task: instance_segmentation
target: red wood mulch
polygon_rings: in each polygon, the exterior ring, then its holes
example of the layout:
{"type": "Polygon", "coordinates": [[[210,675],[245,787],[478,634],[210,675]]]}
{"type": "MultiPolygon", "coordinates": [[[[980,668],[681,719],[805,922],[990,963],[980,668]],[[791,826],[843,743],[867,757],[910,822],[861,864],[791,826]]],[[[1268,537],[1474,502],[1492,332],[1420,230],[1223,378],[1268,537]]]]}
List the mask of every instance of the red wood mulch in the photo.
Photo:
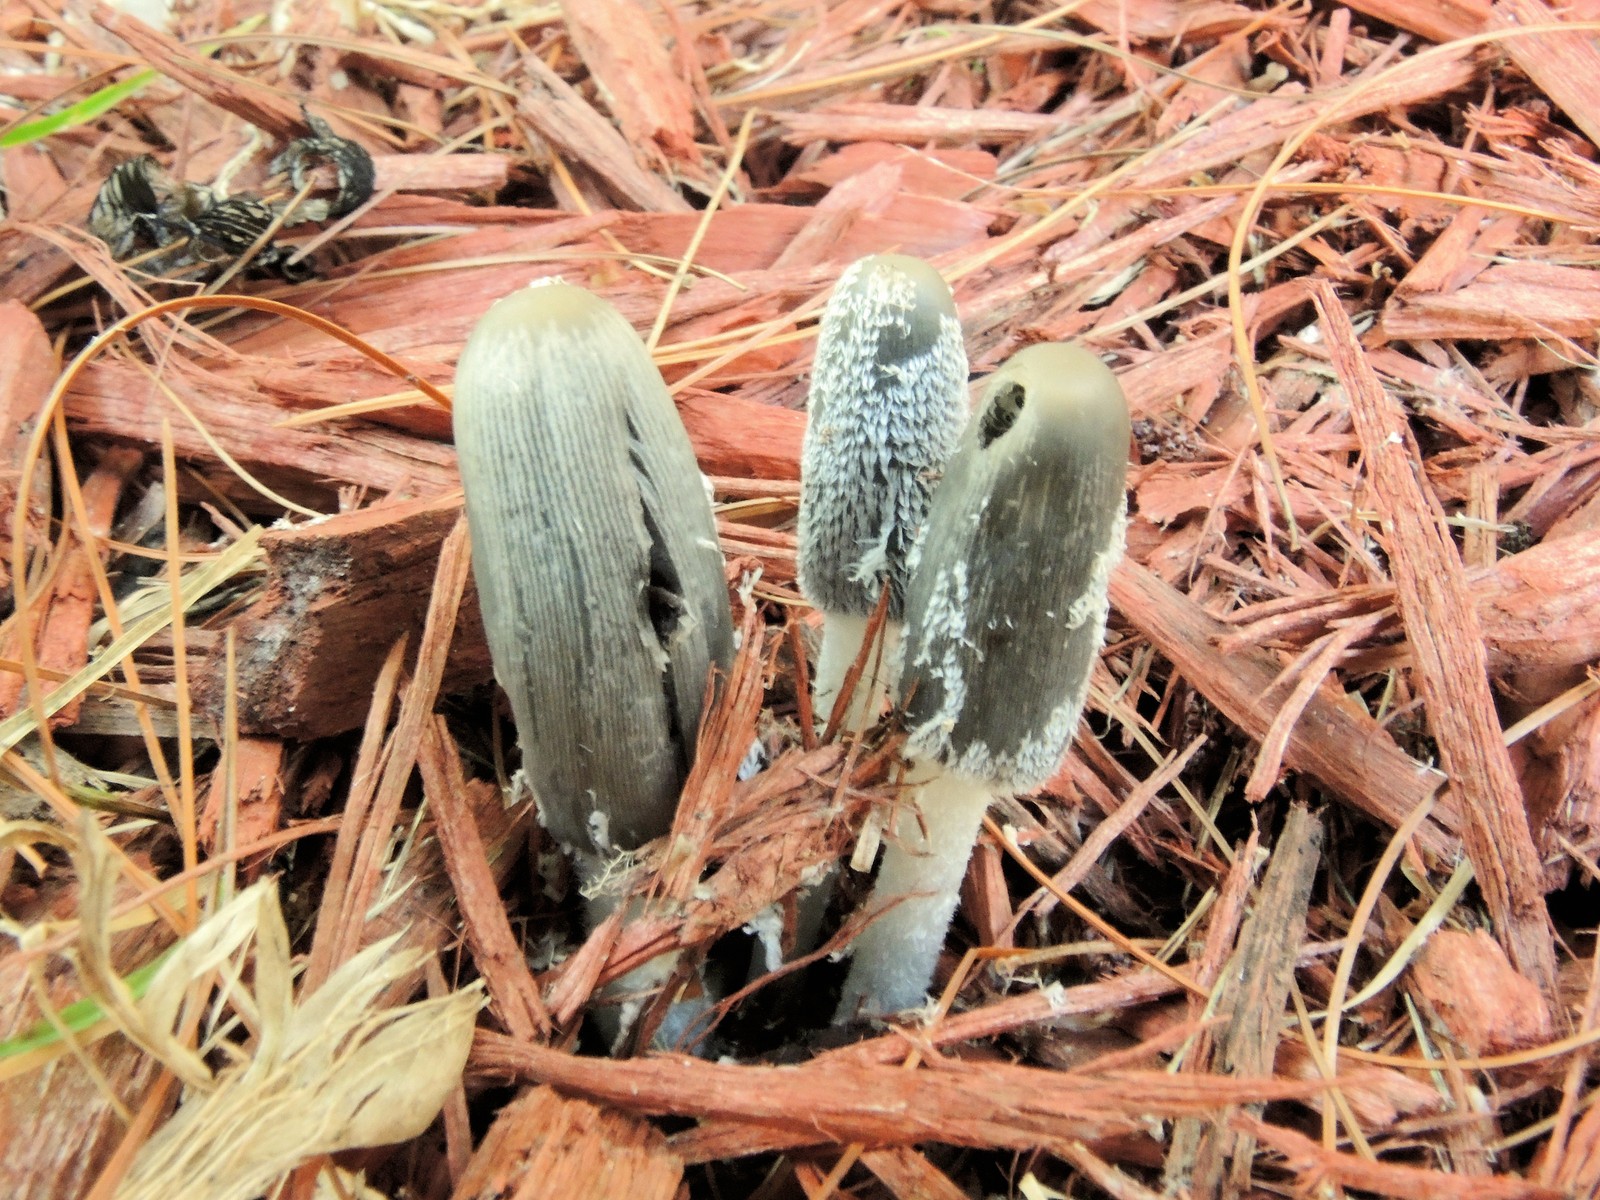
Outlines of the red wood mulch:
{"type": "MultiPolygon", "coordinates": [[[[0,480],[12,518],[4,581],[21,597],[0,632],[0,819],[0,1016],[0,1192],[11,1197],[108,1197],[180,1095],[165,1064],[115,1032],[78,1049],[20,1047],[45,1010],[83,997],[77,830],[84,810],[111,832],[119,881],[109,962],[127,975],[191,929],[217,878],[278,876],[306,994],[379,936],[435,955],[434,992],[482,979],[489,999],[466,1071],[429,1134],[339,1160],[391,1197],[900,1197],[1312,1193],[1331,1187],[1406,1199],[1594,1195],[1599,1184],[1600,719],[1600,293],[1592,241],[1600,222],[1600,4],[1519,0],[1289,5],[1176,0],[1044,4],[871,0],[802,5],[576,0],[544,7],[370,6],[350,28],[331,6],[197,5],[160,32],[106,5],[0,2],[0,92],[16,117],[0,157],[0,480]],[[807,376],[818,311],[844,265],[887,249],[929,258],[953,285],[976,377],[1031,341],[1082,339],[1117,370],[1136,417],[1129,541],[1089,720],[1061,774],[1036,795],[1002,802],[973,864],[931,1017],[842,1047],[821,1045],[827,969],[770,980],[724,1007],[719,1060],[578,1055],[577,1032],[596,988],[670,946],[709,950],[852,850],[866,814],[888,798],[894,744],[804,745],[795,652],[812,620],[795,590],[793,524],[807,376]],[[639,856],[630,886],[659,896],[640,918],[582,939],[562,862],[494,781],[507,753],[467,563],[446,397],[465,334],[493,299],[548,274],[597,290],[649,337],[719,501],[719,528],[747,634],[670,839],[639,856]],[[110,168],[149,151],[177,178],[253,194],[280,144],[304,133],[301,99],[374,156],[375,196],[348,218],[283,231],[316,267],[307,283],[115,261],[84,223],[110,168]],[[143,89],[33,139],[17,132],[149,66],[143,89]],[[146,309],[203,290],[277,300],[297,311],[213,301],[146,309]],[[776,761],[745,783],[734,772],[758,734],[776,761]]],[[[282,1196],[336,1195],[325,1157],[294,1171],[282,1196]]],[[[226,1036],[250,1053],[254,1016],[226,1036]]]]}

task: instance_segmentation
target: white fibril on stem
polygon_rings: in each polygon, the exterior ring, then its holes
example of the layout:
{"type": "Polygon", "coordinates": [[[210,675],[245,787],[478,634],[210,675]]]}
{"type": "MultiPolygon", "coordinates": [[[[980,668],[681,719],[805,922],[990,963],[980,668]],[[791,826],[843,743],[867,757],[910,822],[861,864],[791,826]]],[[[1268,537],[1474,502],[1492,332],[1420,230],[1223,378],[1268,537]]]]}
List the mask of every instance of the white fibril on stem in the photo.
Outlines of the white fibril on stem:
{"type": "Polygon", "coordinates": [[[472,331],[458,365],[453,418],[480,604],[495,673],[511,704],[529,785],[544,827],[573,854],[585,883],[599,879],[606,860],[669,831],[694,749],[709,672],[732,659],[732,625],[715,522],[689,439],[664,383],[635,331],[612,306],[580,288],[551,282],[513,293],[493,305],[472,331]]]}
{"type": "Polygon", "coordinates": [[[907,792],[868,907],[878,915],[858,938],[836,1020],[894,1012],[923,1003],[984,813],[994,796],[1037,788],[1057,771],[1075,732],[1104,635],[1109,579],[1123,548],[1129,414],[1116,378],[1091,352],[1073,345],[1035,345],[1016,353],[990,380],[934,497],[907,594],[901,690],[908,729],[907,792]]]}
{"type": "Polygon", "coordinates": [[[872,652],[841,728],[857,732],[872,723],[890,691],[908,576],[907,562],[921,534],[930,496],[966,420],[967,363],[961,329],[949,288],[931,265],[906,255],[878,255],[859,260],[844,272],[823,314],[808,402],[809,417],[802,450],[797,574],[802,594],[823,613],[824,625],[812,693],[817,723],[825,724],[885,587],[889,593],[883,648],[872,652]]]}

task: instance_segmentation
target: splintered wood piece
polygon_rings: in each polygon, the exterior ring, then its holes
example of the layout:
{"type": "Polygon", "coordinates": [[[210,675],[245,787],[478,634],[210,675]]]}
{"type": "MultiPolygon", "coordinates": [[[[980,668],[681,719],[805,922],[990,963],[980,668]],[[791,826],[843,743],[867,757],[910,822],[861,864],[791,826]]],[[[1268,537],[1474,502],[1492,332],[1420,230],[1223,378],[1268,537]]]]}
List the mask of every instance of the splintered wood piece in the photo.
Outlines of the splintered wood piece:
{"type": "MultiPolygon", "coordinates": [[[[109,533],[125,486],[144,461],[143,451],[122,447],[107,452],[81,488],[90,526],[88,533],[97,545],[75,538],[68,542],[47,594],[32,601],[31,618],[26,626],[11,626],[4,641],[8,658],[18,658],[14,641],[20,628],[31,628],[37,664],[65,676],[80,670],[89,659],[88,635],[99,603],[90,555],[106,560],[103,540],[109,533]]],[[[22,704],[23,675],[0,673],[0,716],[9,716],[22,704]]],[[[67,727],[76,721],[82,705],[81,695],[68,702],[50,719],[53,727],[67,727]]]]}
{"type": "Polygon", "coordinates": [[[519,89],[516,107],[523,119],[564,156],[589,168],[617,198],[635,209],[650,212],[689,212],[692,207],[661,178],[641,167],[627,140],[572,87],[534,53],[522,57],[525,87],[519,89]]]}
{"type": "Polygon", "coordinates": [[[662,35],[653,27],[649,8],[635,0],[562,0],[561,8],[567,32],[627,140],[639,153],[680,173],[703,176],[706,168],[695,140],[695,98],[687,80],[675,70],[662,35]]]}
{"type": "MultiPolygon", "coordinates": [[[[9,521],[18,502],[18,489],[26,449],[56,370],[56,360],[42,323],[22,303],[10,298],[0,303],[0,509],[8,523],[5,533],[9,543],[9,521]]],[[[48,457],[43,455],[35,467],[28,496],[24,531],[30,547],[46,534],[51,491],[48,457]]],[[[0,556],[0,587],[10,587],[10,556],[0,556]]]]}
{"type": "MultiPolygon", "coordinates": [[[[1575,30],[1569,33],[1547,33],[1507,36],[1500,44],[1502,49],[1595,145],[1600,145],[1600,55],[1590,30],[1575,30]]],[[[1507,32],[1523,27],[1556,25],[1572,18],[1541,0],[1496,0],[1488,15],[1487,28],[1507,32]]]]}
{"type": "Polygon", "coordinates": [[[1352,1154],[1327,1150],[1303,1134],[1238,1112],[1230,1118],[1235,1125],[1284,1157],[1285,1165],[1299,1177],[1294,1187],[1302,1193],[1328,1183],[1364,1192],[1410,1200],[1563,1200],[1575,1194],[1509,1174],[1475,1176],[1401,1164],[1375,1161],[1352,1154]]]}
{"type": "MultiPolygon", "coordinates": [[[[441,545],[461,513],[460,495],[383,505],[264,535],[268,580],[264,593],[237,622],[238,723],[243,732],[307,740],[360,726],[388,648],[401,634],[421,632],[441,545]]],[[[460,691],[489,681],[492,671],[470,580],[443,678],[446,691],[460,691]]],[[[220,651],[213,653],[196,685],[202,703],[219,716],[224,664],[220,651]]]]}
{"type": "Polygon", "coordinates": [[[460,759],[444,718],[436,714],[426,726],[417,759],[425,791],[433,809],[434,827],[457,898],[468,947],[477,968],[484,977],[494,1007],[508,1031],[525,1041],[550,1035],[550,1020],[524,954],[509,921],[473,810],[500,799],[499,789],[492,783],[464,779],[460,759]]]}
{"type": "Polygon", "coordinates": [[[1464,567],[1444,525],[1437,499],[1426,491],[1416,467],[1407,416],[1398,401],[1387,393],[1363,355],[1346,311],[1329,282],[1315,279],[1312,289],[1334,366],[1347,394],[1371,485],[1371,501],[1379,511],[1402,615],[1417,666],[1415,674],[1462,819],[1461,836],[1498,934],[1516,966],[1548,996],[1556,995],[1556,967],[1552,934],[1544,902],[1540,865],[1520,788],[1505,746],[1490,684],[1482,632],[1469,598],[1464,567]]]}
{"type": "Polygon", "coordinates": [[[102,29],[127,43],[139,58],[208,102],[285,141],[301,136],[306,128],[297,105],[277,89],[254,81],[186,48],[173,38],[106,3],[93,4],[92,19],[102,29]]]}
{"type": "MultiPolygon", "coordinates": [[[[198,839],[208,852],[216,853],[232,846],[261,841],[280,829],[283,813],[284,793],[283,774],[286,752],[285,743],[275,738],[240,736],[231,743],[233,781],[237,787],[237,801],[227,845],[223,842],[222,832],[229,802],[227,772],[220,769],[213,773],[198,823],[198,839]]],[[[264,867],[264,858],[244,863],[240,875],[246,883],[254,881],[264,867]]]]}
{"type": "MultiPolygon", "coordinates": [[[[1214,1007],[1224,1026],[1215,1036],[1215,1052],[1210,1063],[1196,1065],[1231,1077],[1271,1075],[1298,950],[1303,940],[1312,885],[1321,859],[1322,826],[1303,804],[1291,805],[1282,831],[1273,848],[1252,912],[1240,933],[1235,953],[1217,986],[1224,990],[1214,1007]]],[[[1229,1195],[1242,1195],[1250,1190],[1254,1148],[1247,1136],[1227,1127],[1182,1120],[1175,1129],[1167,1160],[1167,1189],[1188,1191],[1197,1200],[1220,1196],[1227,1176],[1229,1195]]]]}
{"type": "Polygon", "coordinates": [[[901,1066],[833,1062],[774,1067],[716,1063],[674,1055],[611,1061],[581,1057],[479,1030],[468,1071],[476,1075],[548,1083],[565,1093],[641,1114],[736,1118],[816,1144],[912,1145],[927,1142],[1019,1149],[1046,1148],[1137,1131],[1150,1116],[1206,1115],[1239,1104],[1306,1096],[1318,1085],[1261,1078],[1183,1077],[1152,1070],[1131,1070],[1100,1076],[1078,1071],[1065,1088],[1059,1071],[994,1062],[942,1061],[938,1070],[908,1071],[901,1066]]]}
{"type": "Polygon", "coordinates": [[[527,1088],[500,1112],[451,1194],[452,1200],[590,1200],[595,1197],[626,1197],[630,1200],[670,1200],[677,1195],[685,1164],[667,1148],[664,1136],[647,1122],[579,1099],[567,1098],[546,1085],[527,1088]]]}
{"type": "Polygon", "coordinates": [[[1410,967],[1413,982],[1457,1044],[1471,1056],[1499,1055],[1547,1043],[1555,1036],[1549,1008],[1533,983],[1512,968],[1501,948],[1482,929],[1469,932],[1448,929],[1434,932],[1410,967]]]}
{"type": "Polygon", "coordinates": [[[863,1151],[861,1161],[893,1194],[897,1200],[965,1200],[967,1194],[916,1150],[904,1147],[863,1151]]]}
{"type": "Polygon", "coordinates": [[[1349,7],[1356,11],[1417,34],[1434,42],[1443,43],[1472,35],[1482,30],[1491,12],[1491,0],[1434,0],[1427,4],[1417,4],[1410,0],[1350,0],[1349,7]]]}
{"type": "Polygon", "coordinates": [[[1001,144],[1058,128],[1061,120],[1056,114],[918,107],[899,104],[848,102],[808,111],[781,112],[773,114],[784,131],[784,141],[801,146],[818,140],[831,143],[877,141],[963,146],[1001,144]]]}
{"type": "MultiPolygon", "coordinates": [[[[1555,674],[1600,658],[1600,531],[1586,531],[1546,539],[1533,547],[1468,573],[1470,597],[1482,628],[1491,672],[1500,677],[1531,671],[1555,674]]],[[[1350,619],[1394,605],[1396,592],[1391,584],[1373,584],[1269,601],[1228,615],[1232,629],[1219,646],[1224,653],[1269,641],[1298,644],[1350,619]]],[[[1387,648],[1398,660],[1406,644],[1403,640],[1387,648]]]]}
{"type": "Polygon", "coordinates": [[[1392,340],[1453,339],[1480,340],[1589,336],[1600,321],[1600,282],[1590,269],[1548,262],[1514,261],[1490,266],[1472,281],[1452,291],[1397,294],[1385,305],[1380,325],[1383,334],[1392,340]]]}
{"type": "MultiPolygon", "coordinates": [[[[1224,654],[1217,646],[1231,630],[1149,571],[1126,559],[1112,575],[1111,596],[1116,611],[1150,640],[1186,679],[1252,738],[1265,737],[1276,714],[1276,706],[1266,700],[1281,671],[1281,662],[1265,651],[1244,647],[1224,654]]],[[[1322,688],[1308,699],[1302,718],[1290,732],[1283,760],[1289,768],[1312,775],[1342,800],[1391,828],[1397,827],[1416,805],[1433,796],[1443,782],[1443,775],[1406,755],[1379,723],[1339,693],[1322,688]]],[[[1449,806],[1441,803],[1415,834],[1420,849],[1446,862],[1456,851],[1455,826],[1461,817],[1449,806]]]]}
{"type": "Polygon", "coordinates": [[[289,491],[291,498],[331,507],[340,484],[404,496],[444,494],[460,487],[450,446],[376,427],[298,429],[277,427],[286,412],[247,380],[219,381],[212,373],[200,371],[174,355],[159,383],[148,371],[107,357],[87,366],[63,400],[69,427],[78,433],[149,446],[161,445],[163,420],[169,421],[176,453],[185,460],[217,464],[218,445],[239,463],[289,491]],[[168,397],[162,385],[170,389],[203,427],[203,432],[168,397]]]}

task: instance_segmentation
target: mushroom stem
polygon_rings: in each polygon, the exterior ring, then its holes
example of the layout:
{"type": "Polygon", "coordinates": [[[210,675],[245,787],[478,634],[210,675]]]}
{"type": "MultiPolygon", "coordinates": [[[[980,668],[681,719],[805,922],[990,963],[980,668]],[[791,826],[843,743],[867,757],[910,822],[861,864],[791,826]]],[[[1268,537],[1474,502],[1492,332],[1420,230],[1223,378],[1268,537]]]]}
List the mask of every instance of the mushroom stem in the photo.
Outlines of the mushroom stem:
{"type": "MultiPolygon", "coordinates": [[[[682,951],[674,950],[657,956],[605,985],[598,994],[604,1001],[626,996],[617,1003],[601,1003],[590,1009],[590,1018],[611,1054],[621,1054],[657,990],[669,983],[682,962],[682,951]]],[[[710,1005],[703,992],[693,999],[675,1000],[670,1004],[652,1040],[652,1048],[693,1053],[701,1046],[681,1044],[695,1023],[710,1005]]],[[[636,898],[626,901],[616,894],[604,893],[588,898],[585,903],[585,920],[590,931],[596,929],[624,903],[628,903],[627,920],[644,911],[644,903],[636,898]]]]}
{"type": "Polygon", "coordinates": [[[913,789],[910,802],[899,811],[893,836],[887,840],[873,896],[873,904],[888,903],[855,940],[853,961],[840,1000],[836,1021],[888,1014],[923,1003],[956,905],[961,884],[986,811],[995,794],[990,784],[945,768],[929,758],[913,757],[907,779],[913,789]]]}
{"type": "MultiPolygon", "coordinates": [[[[872,621],[870,616],[834,612],[825,614],[814,679],[813,707],[815,722],[826,727],[850,669],[860,654],[872,621]]],[[[859,734],[876,721],[895,686],[903,622],[885,619],[879,641],[868,649],[863,672],[857,682],[839,727],[842,733],[859,734]]]]}

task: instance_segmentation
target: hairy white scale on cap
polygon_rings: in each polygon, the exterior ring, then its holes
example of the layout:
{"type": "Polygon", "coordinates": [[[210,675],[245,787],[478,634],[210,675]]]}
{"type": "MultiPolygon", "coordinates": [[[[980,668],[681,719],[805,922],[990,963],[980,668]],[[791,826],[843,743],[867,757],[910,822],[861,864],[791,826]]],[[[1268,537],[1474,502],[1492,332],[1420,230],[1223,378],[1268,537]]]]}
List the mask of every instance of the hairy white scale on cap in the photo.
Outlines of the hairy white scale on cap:
{"type": "Polygon", "coordinates": [[[803,446],[798,572],[802,592],[823,611],[868,616],[874,609],[885,581],[891,588],[889,618],[899,619],[908,571],[907,558],[920,536],[931,492],[965,422],[967,365],[960,326],[947,290],[927,265],[895,256],[877,256],[856,262],[844,273],[824,314],[809,400],[809,420],[803,446]]]}

